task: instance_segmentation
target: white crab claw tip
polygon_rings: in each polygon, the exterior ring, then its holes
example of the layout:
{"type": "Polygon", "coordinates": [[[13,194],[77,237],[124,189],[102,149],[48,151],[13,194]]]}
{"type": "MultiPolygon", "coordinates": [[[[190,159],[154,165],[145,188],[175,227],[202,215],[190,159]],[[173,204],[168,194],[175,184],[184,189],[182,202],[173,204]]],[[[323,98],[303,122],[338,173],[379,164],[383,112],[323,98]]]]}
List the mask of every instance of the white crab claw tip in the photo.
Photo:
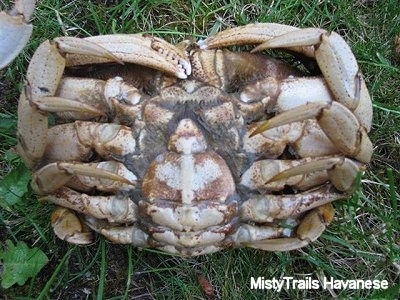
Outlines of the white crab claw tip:
{"type": "Polygon", "coordinates": [[[185,74],[184,70],[181,68],[180,67],[176,73],[177,78],[182,79],[186,79],[187,77],[186,72],[185,74]]]}
{"type": "Polygon", "coordinates": [[[206,40],[202,39],[198,41],[197,44],[198,45],[200,49],[206,49],[207,47],[207,45],[206,40]]]}

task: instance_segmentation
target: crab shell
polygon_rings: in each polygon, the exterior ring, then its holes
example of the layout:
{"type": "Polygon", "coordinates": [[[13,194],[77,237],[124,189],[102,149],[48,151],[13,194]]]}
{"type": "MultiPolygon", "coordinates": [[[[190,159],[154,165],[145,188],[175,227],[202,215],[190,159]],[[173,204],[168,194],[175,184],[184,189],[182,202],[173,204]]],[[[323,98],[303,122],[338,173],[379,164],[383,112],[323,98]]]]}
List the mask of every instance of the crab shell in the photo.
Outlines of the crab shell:
{"type": "Polygon", "coordinates": [[[273,251],[285,251],[303,247],[318,238],[332,220],[334,211],[331,202],[345,197],[352,191],[358,174],[371,159],[372,145],[368,137],[372,119],[372,105],[366,86],[350,48],[338,34],[320,29],[300,29],[282,24],[253,24],[224,31],[188,47],[184,43],[176,46],[146,34],[101,36],[82,39],[64,37],[44,42],[35,53],[28,69],[26,86],[21,94],[18,113],[18,150],[27,165],[34,170],[32,186],[41,199],[58,205],[52,216],[52,225],[57,236],[72,243],[85,244],[92,242],[92,229],[117,243],[130,243],[138,247],[154,247],[167,252],[190,256],[211,253],[229,247],[250,247],[273,251]],[[273,48],[282,48],[315,58],[322,73],[320,77],[307,77],[281,62],[261,54],[231,52],[221,48],[244,44],[258,45],[252,52],[273,48]],[[48,116],[53,114],[57,125],[49,127],[48,116]]]}

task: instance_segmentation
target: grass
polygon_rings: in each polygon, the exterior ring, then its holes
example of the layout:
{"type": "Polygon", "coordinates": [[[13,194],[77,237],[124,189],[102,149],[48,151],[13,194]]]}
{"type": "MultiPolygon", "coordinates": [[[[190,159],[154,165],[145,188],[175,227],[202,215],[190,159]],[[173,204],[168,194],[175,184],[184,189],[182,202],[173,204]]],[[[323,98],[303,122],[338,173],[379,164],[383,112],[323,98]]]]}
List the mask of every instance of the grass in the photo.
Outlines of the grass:
{"type": "MultiPolygon", "coordinates": [[[[172,1],[162,0],[140,1],[65,1],[39,0],[33,19],[35,27],[31,40],[22,54],[7,68],[0,73],[0,99],[1,103],[0,126],[0,174],[2,181],[11,180],[7,188],[22,186],[22,194],[7,193],[0,196],[0,246],[7,238],[13,242],[24,241],[30,246],[40,248],[51,260],[40,273],[23,285],[0,290],[0,298],[85,299],[201,299],[206,297],[198,280],[200,274],[212,285],[218,298],[225,299],[285,298],[328,298],[332,297],[381,298],[398,296],[400,287],[400,204],[399,200],[400,172],[400,54],[395,51],[395,37],[400,35],[400,9],[396,0],[376,1],[372,0],[302,1],[298,0],[252,1],[237,0],[223,1],[172,1]],[[305,27],[321,27],[339,32],[351,46],[358,60],[373,99],[374,111],[373,127],[370,136],[374,144],[374,155],[359,187],[350,199],[335,203],[336,213],[334,221],[320,239],[308,247],[287,253],[270,253],[249,249],[236,249],[196,258],[186,259],[166,255],[154,250],[139,250],[128,246],[114,245],[99,237],[93,245],[82,247],[70,245],[55,238],[50,227],[49,218],[52,206],[38,202],[30,190],[24,190],[27,184],[22,181],[27,171],[11,148],[16,142],[16,106],[29,59],[42,40],[62,35],[79,36],[112,33],[148,32],[176,43],[186,38],[198,39],[232,26],[243,25],[252,22],[276,22],[305,27]],[[338,279],[379,279],[389,281],[388,290],[313,290],[285,289],[279,292],[266,290],[250,290],[250,278],[252,277],[263,276],[268,279],[292,276],[296,279],[331,277],[338,279]]],[[[9,7],[10,1],[0,1],[9,7]]]]}

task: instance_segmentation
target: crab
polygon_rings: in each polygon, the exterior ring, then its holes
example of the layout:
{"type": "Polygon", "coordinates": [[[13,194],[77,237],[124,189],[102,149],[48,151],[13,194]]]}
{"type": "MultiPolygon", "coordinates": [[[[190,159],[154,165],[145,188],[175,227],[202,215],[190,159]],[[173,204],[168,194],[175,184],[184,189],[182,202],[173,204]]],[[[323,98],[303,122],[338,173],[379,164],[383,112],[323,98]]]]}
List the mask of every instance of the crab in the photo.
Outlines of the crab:
{"type": "Polygon", "coordinates": [[[20,53],[27,43],[32,33],[32,26],[29,22],[35,6],[35,0],[16,0],[13,8],[7,13],[3,11],[0,11],[0,39],[1,43],[0,50],[0,69],[2,69],[9,64],[20,53]]]}
{"type": "Polygon", "coordinates": [[[321,235],[334,216],[333,201],[345,198],[353,191],[358,174],[364,170],[372,156],[372,145],[368,135],[372,120],[372,106],[369,94],[353,53],[342,37],[336,33],[314,28],[301,29],[281,24],[259,23],[226,30],[195,43],[185,42],[175,45],[147,34],[119,34],[83,38],[61,37],[42,43],[34,54],[27,71],[25,87],[21,93],[18,111],[18,150],[26,165],[33,170],[32,185],[40,200],[57,204],[50,221],[58,238],[77,244],[90,244],[93,240],[93,232],[99,233],[115,243],[130,244],[142,248],[150,247],[181,256],[195,256],[235,247],[250,247],[270,251],[287,251],[304,247],[321,235]],[[313,58],[321,71],[321,75],[309,76],[288,64],[259,52],[274,47],[313,58]],[[226,48],[240,45],[257,45],[251,52],[232,52],[226,48]]]}

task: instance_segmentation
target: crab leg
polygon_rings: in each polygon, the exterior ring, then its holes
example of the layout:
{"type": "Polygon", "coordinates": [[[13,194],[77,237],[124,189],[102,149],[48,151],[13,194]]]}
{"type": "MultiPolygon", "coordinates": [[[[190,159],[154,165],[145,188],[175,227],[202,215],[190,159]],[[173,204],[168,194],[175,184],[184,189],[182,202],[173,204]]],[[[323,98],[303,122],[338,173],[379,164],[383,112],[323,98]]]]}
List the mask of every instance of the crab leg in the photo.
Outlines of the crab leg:
{"type": "Polygon", "coordinates": [[[41,201],[46,201],[54,203],[58,205],[72,209],[77,212],[92,216],[99,219],[106,219],[110,222],[129,223],[137,221],[137,209],[136,205],[129,197],[113,195],[109,196],[92,196],[82,193],[75,192],[74,190],[67,188],[62,188],[51,194],[40,198],[41,201]]]}
{"type": "Polygon", "coordinates": [[[53,212],[51,216],[51,223],[54,231],[57,236],[62,240],[75,244],[83,245],[91,243],[93,240],[93,235],[91,230],[84,224],[81,221],[74,212],[69,209],[62,207],[57,207],[53,212]]]}
{"type": "Polygon", "coordinates": [[[251,51],[256,52],[272,48],[284,48],[296,46],[315,46],[315,58],[324,76],[328,81],[335,98],[350,109],[353,110],[357,107],[360,94],[361,82],[362,78],[358,66],[357,62],[349,46],[340,35],[334,32],[329,33],[325,30],[314,28],[309,28],[305,29],[301,29],[295,33],[291,32],[274,38],[263,43],[251,51]]]}
{"type": "Polygon", "coordinates": [[[242,220],[259,223],[272,222],[278,219],[282,220],[296,216],[322,205],[344,198],[343,194],[334,191],[331,185],[326,185],[306,192],[289,195],[255,195],[246,200],[241,207],[240,214],[242,220]]]}
{"type": "MultiPolygon", "coordinates": [[[[336,154],[341,152],[365,162],[369,162],[372,152],[372,145],[367,135],[366,129],[362,124],[369,124],[370,115],[366,113],[361,120],[345,106],[333,100],[325,82],[318,78],[289,78],[281,81],[279,97],[278,95],[273,109],[279,112],[274,118],[258,123],[257,128],[251,128],[248,143],[252,144],[270,139],[271,135],[274,140],[274,131],[283,132],[279,135],[283,143],[282,137],[286,137],[288,143],[294,144],[297,152],[301,157],[303,150],[309,155],[316,150],[321,155],[336,154]],[[259,137],[252,141],[260,132],[264,138],[259,137]],[[285,128],[289,126],[291,128],[289,134],[285,128]],[[311,148],[310,145],[316,145],[317,142],[319,146],[311,148]],[[306,143],[310,138],[313,143],[306,143]]],[[[259,86],[254,89],[259,93],[269,95],[268,87],[259,86]]],[[[271,152],[271,147],[266,150],[271,152]]],[[[274,147],[280,145],[275,143],[274,147]]]]}
{"type": "Polygon", "coordinates": [[[35,1],[31,0],[17,0],[13,9],[9,13],[3,12],[5,11],[0,12],[0,41],[2,41],[0,48],[0,70],[6,66],[20,53],[27,43],[31,35],[33,27],[29,22],[35,6],[35,1]]]}
{"type": "Polygon", "coordinates": [[[20,96],[18,108],[18,141],[17,150],[22,157],[25,163],[28,167],[32,167],[42,158],[46,145],[48,122],[47,115],[42,113],[37,107],[31,105],[31,100],[46,96],[53,96],[56,92],[58,84],[62,76],[65,63],[63,58],[59,53],[55,45],[47,41],[41,44],[33,56],[27,72],[27,83],[20,96]]]}
{"type": "Polygon", "coordinates": [[[321,158],[310,158],[298,160],[269,160],[269,159],[257,161],[243,174],[241,184],[252,189],[265,190],[273,190],[278,191],[283,189],[285,184],[301,190],[305,190],[330,180],[337,190],[345,192],[351,191],[358,173],[363,170],[362,165],[359,163],[350,159],[342,157],[323,157],[321,158]]]}
{"type": "Polygon", "coordinates": [[[91,118],[103,115],[104,113],[98,109],[94,107],[78,101],[63,98],[59,97],[43,97],[45,98],[40,98],[31,102],[35,105],[42,111],[53,112],[71,112],[75,113],[80,112],[85,114],[90,115],[91,118]]]}
{"type": "MultiPolygon", "coordinates": [[[[227,245],[232,244],[231,240],[222,243],[212,242],[206,245],[198,245],[200,234],[204,238],[209,238],[209,233],[205,232],[199,232],[199,236],[193,237],[193,232],[180,233],[179,238],[170,236],[171,241],[166,242],[161,242],[152,238],[151,236],[141,229],[141,227],[135,224],[131,226],[117,226],[110,224],[106,221],[97,219],[90,217],[86,217],[85,222],[90,228],[104,236],[111,241],[120,244],[131,244],[137,247],[147,248],[148,247],[156,248],[166,252],[183,256],[189,257],[211,253],[213,253],[227,247],[227,245]]],[[[280,236],[282,229],[270,227],[260,234],[258,234],[258,238],[268,238],[280,236]]],[[[238,232],[238,241],[241,240],[241,235],[243,231],[245,235],[250,232],[254,234],[257,229],[251,230],[253,229],[243,228],[242,232],[238,232]]],[[[157,234],[157,228],[151,234],[157,234]]]]}
{"type": "Polygon", "coordinates": [[[288,251],[304,247],[319,238],[321,234],[325,231],[327,225],[333,220],[334,212],[333,206],[329,203],[311,210],[301,221],[297,228],[295,234],[294,232],[295,237],[284,237],[269,239],[255,241],[243,242],[240,244],[250,247],[270,251],[288,251]]]}
{"type": "Polygon", "coordinates": [[[77,182],[72,182],[73,185],[81,185],[85,188],[90,187],[96,187],[96,189],[106,191],[112,191],[118,189],[124,189],[134,186],[136,181],[136,176],[128,170],[126,168],[123,164],[112,161],[107,162],[95,163],[88,164],[78,163],[68,163],[64,162],[48,164],[33,174],[32,183],[32,187],[37,194],[44,195],[52,193],[66,184],[75,176],[80,180],[77,182]]]}
{"type": "Polygon", "coordinates": [[[129,127],[117,124],[89,122],[85,121],[76,121],[73,123],[62,124],[50,128],[48,134],[48,140],[45,155],[46,159],[51,162],[60,161],[87,161],[92,154],[93,149],[103,158],[110,159],[120,157],[135,152],[136,142],[129,127]]]}
{"type": "Polygon", "coordinates": [[[102,116],[106,116],[111,118],[122,117],[123,113],[119,110],[130,112],[130,120],[140,115],[140,110],[137,106],[143,96],[136,87],[126,83],[121,77],[115,77],[104,81],[99,79],[66,77],[62,79],[58,88],[56,97],[45,97],[34,100],[32,100],[32,104],[37,106],[41,111],[50,112],[55,112],[59,118],[67,121],[82,120],[88,120],[102,116]]]}
{"type": "MultiPolygon", "coordinates": [[[[111,62],[116,62],[123,65],[123,61],[121,60],[115,55],[110,51],[98,44],[82,39],[71,37],[59,37],[54,39],[54,42],[56,42],[58,47],[62,53],[73,55],[78,55],[89,56],[95,59],[104,59],[111,62]]],[[[85,61],[81,61],[82,63],[86,63],[85,61]]],[[[77,63],[73,65],[78,65],[77,63]]]]}
{"type": "Polygon", "coordinates": [[[231,237],[234,243],[238,246],[242,246],[251,247],[251,244],[257,242],[266,240],[267,241],[272,240],[270,239],[278,238],[283,235],[287,235],[291,233],[289,232],[282,227],[278,226],[261,226],[246,224],[242,224],[237,230],[231,237]]]}
{"type": "Polygon", "coordinates": [[[104,236],[111,241],[116,243],[123,244],[131,244],[137,247],[148,247],[148,235],[143,231],[135,224],[131,226],[121,226],[119,227],[115,226],[111,226],[108,222],[87,216],[85,219],[85,223],[93,230],[99,233],[104,236]]]}
{"type": "MultiPolygon", "coordinates": [[[[102,219],[106,218],[111,222],[132,222],[136,221],[137,210],[135,204],[128,197],[120,196],[91,196],[81,193],[79,193],[65,187],[61,187],[52,194],[42,197],[40,201],[47,201],[63,206],[57,208],[52,214],[51,221],[53,229],[57,236],[61,239],[76,244],[89,244],[92,240],[92,234],[84,224],[71,209],[78,212],[91,215],[102,219]]],[[[43,184],[39,183],[39,179],[46,180],[46,176],[51,176],[52,180],[52,189],[56,188],[55,184],[62,186],[72,179],[69,175],[60,174],[61,167],[69,173],[72,173],[80,179],[79,185],[90,186],[95,186],[98,190],[109,191],[124,188],[127,182],[130,186],[136,178],[128,178],[134,175],[125,169],[123,165],[113,162],[103,162],[98,164],[96,169],[92,170],[85,166],[78,166],[64,163],[58,170],[49,165],[44,168],[43,173],[33,178],[33,186],[36,191],[39,187],[46,194],[53,191],[47,187],[44,189],[43,184]],[[98,177],[106,178],[107,182],[102,182],[98,177]],[[96,179],[89,177],[91,174],[95,175],[96,179]],[[105,171],[98,168],[102,168],[109,169],[105,171]],[[78,173],[86,176],[76,175],[78,173]]],[[[74,181],[72,185],[78,185],[74,181]]]]}
{"type": "Polygon", "coordinates": [[[299,106],[279,114],[273,118],[261,123],[255,131],[250,135],[253,136],[269,129],[286,124],[316,117],[322,129],[339,150],[348,155],[366,163],[370,161],[372,154],[372,144],[368,136],[365,128],[360,125],[358,120],[350,110],[338,102],[326,103],[316,102],[299,106]]]}
{"type": "MultiPolygon", "coordinates": [[[[41,107],[41,110],[51,112],[57,112],[57,116],[64,120],[87,120],[95,117],[108,115],[112,108],[110,104],[104,96],[104,87],[106,83],[105,81],[97,79],[81,78],[67,78],[62,78],[57,91],[57,96],[59,101],[54,103],[54,108],[52,109],[53,106],[48,105],[41,107]],[[72,101],[80,103],[85,106],[90,106],[89,110],[76,111],[72,106],[68,107],[65,103],[69,101],[72,101]],[[93,113],[89,112],[91,109],[93,113]]],[[[47,98],[36,99],[35,103],[42,102],[47,104],[47,98]]]]}
{"type": "Polygon", "coordinates": [[[363,171],[363,166],[355,161],[345,158],[333,157],[324,159],[311,161],[288,169],[277,174],[268,180],[266,183],[267,184],[289,178],[293,176],[307,174],[320,171],[327,170],[327,174],[330,180],[337,190],[347,192],[352,190],[354,186],[354,181],[356,177],[359,172],[363,171]]]}

